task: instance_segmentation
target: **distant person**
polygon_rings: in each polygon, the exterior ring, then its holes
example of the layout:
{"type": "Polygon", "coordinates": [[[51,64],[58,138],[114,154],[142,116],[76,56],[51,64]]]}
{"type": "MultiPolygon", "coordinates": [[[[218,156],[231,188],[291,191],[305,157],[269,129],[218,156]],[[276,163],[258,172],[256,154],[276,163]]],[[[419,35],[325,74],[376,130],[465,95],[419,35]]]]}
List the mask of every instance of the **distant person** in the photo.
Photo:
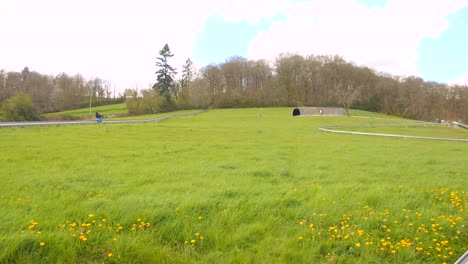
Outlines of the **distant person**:
{"type": "Polygon", "coordinates": [[[103,117],[104,116],[100,115],[97,111],[95,115],[96,117],[96,121],[98,122],[102,122],[103,117]]]}

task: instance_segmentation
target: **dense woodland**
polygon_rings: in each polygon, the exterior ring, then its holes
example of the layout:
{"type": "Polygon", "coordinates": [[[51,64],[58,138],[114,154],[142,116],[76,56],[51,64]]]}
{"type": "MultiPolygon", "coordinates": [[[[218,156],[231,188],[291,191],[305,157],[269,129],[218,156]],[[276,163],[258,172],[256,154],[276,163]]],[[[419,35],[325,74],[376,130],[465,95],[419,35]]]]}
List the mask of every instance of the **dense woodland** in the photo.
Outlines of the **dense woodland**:
{"type": "MultiPolygon", "coordinates": [[[[240,57],[231,57],[223,63],[205,66],[195,75],[189,59],[184,67],[181,81],[159,77],[153,89],[138,91],[134,89],[127,89],[125,93],[130,112],[153,112],[193,108],[207,108],[293,106],[342,106],[346,108],[360,109],[416,119],[432,121],[438,119],[454,120],[468,123],[468,86],[449,86],[445,84],[425,81],[416,76],[402,77],[377,72],[369,68],[357,66],[338,56],[302,56],[294,54],[282,54],[273,62],[262,60],[250,60],[240,57]]],[[[70,76],[63,73],[56,76],[47,76],[25,69],[21,72],[10,72],[0,71],[0,103],[21,92],[29,96],[36,109],[41,113],[76,108],[89,104],[89,94],[95,103],[112,102],[115,95],[108,82],[98,79],[87,80],[80,75],[70,76]]],[[[167,58],[161,53],[166,60],[158,59],[168,65],[167,59],[172,56],[169,51],[167,58]]],[[[170,74],[175,74],[173,67],[170,74]]]]}

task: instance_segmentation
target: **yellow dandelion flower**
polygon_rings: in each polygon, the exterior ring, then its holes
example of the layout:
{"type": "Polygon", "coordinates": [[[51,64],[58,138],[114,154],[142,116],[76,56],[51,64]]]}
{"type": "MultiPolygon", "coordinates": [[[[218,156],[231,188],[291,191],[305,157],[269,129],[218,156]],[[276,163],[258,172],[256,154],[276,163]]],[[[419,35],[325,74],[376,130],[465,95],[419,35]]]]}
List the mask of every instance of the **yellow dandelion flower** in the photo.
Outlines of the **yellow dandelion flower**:
{"type": "Polygon", "coordinates": [[[202,216],[198,216],[198,220],[202,220],[204,218],[202,216]]]}
{"type": "Polygon", "coordinates": [[[303,238],[304,237],[300,236],[299,235],[298,240],[303,240],[303,238]]]}
{"type": "Polygon", "coordinates": [[[357,247],[361,247],[361,243],[356,243],[355,246],[357,247]]]}
{"type": "Polygon", "coordinates": [[[111,252],[107,254],[108,257],[112,257],[113,255],[113,253],[111,252]]]}
{"type": "Polygon", "coordinates": [[[94,216],[94,214],[89,214],[88,216],[89,218],[93,218],[94,216]]]}
{"type": "Polygon", "coordinates": [[[41,247],[45,245],[45,242],[40,242],[39,244],[41,247]]]}
{"type": "Polygon", "coordinates": [[[200,236],[200,240],[204,240],[204,236],[200,236]]]}
{"type": "Polygon", "coordinates": [[[424,249],[421,247],[416,247],[416,251],[420,252],[421,251],[424,249]]]}
{"type": "Polygon", "coordinates": [[[299,225],[303,225],[304,223],[305,222],[301,221],[300,220],[299,225]]]}
{"type": "Polygon", "coordinates": [[[200,234],[201,233],[197,232],[196,231],[195,236],[199,236],[200,234]]]}
{"type": "Polygon", "coordinates": [[[396,250],[392,250],[391,253],[394,254],[396,253],[396,250]]]}
{"type": "Polygon", "coordinates": [[[196,242],[195,238],[194,240],[193,238],[190,242],[193,244],[197,243],[196,242]]]}

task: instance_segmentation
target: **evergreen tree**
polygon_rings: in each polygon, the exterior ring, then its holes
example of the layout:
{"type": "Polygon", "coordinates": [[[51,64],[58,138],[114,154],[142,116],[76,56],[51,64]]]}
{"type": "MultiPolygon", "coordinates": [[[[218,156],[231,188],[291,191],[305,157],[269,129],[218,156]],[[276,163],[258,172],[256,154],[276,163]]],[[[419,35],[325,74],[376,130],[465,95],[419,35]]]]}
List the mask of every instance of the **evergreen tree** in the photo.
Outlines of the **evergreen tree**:
{"type": "Polygon", "coordinates": [[[157,83],[153,87],[153,89],[166,98],[168,102],[172,102],[171,96],[175,96],[175,91],[174,76],[176,73],[175,68],[169,65],[168,58],[175,56],[171,52],[168,44],[165,44],[163,48],[159,52],[160,56],[156,58],[157,60],[156,65],[159,69],[156,71],[157,77],[157,83]]]}
{"type": "Polygon", "coordinates": [[[187,86],[192,79],[193,77],[193,63],[190,58],[187,58],[187,59],[183,67],[182,76],[182,78],[180,82],[181,84],[181,88],[183,88],[187,86]]]}

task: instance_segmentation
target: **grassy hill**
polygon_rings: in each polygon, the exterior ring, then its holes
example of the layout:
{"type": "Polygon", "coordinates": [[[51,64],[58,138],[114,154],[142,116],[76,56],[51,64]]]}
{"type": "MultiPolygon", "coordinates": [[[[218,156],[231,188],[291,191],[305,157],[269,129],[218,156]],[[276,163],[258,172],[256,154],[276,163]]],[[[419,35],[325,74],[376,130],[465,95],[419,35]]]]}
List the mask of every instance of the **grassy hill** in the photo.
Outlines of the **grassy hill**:
{"type": "Polygon", "coordinates": [[[169,119],[159,123],[15,128],[0,128],[0,149],[6,150],[0,156],[0,169],[3,181],[0,187],[0,262],[47,263],[53,262],[82,263],[304,263],[452,263],[468,249],[467,223],[468,197],[466,190],[468,163],[466,157],[467,143],[372,137],[328,133],[317,130],[320,126],[337,124],[388,123],[387,119],[369,119],[341,117],[292,117],[290,108],[212,110],[196,116],[169,119]]]}
{"type": "MultiPolygon", "coordinates": [[[[91,110],[91,116],[94,116],[95,112],[99,112],[100,114],[107,115],[111,115],[124,114],[128,112],[127,107],[125,103],[120,103],[122,104],[117,104],[102,106],[92,107],[91,110]]],[[[71,110],[61,112],[51,113],[44,115],[47,117],[52,116],[65,115],[78,117],[85,116],[89,116],[90,114],[90,109],[88,108],[83,108],[79,109],[71,110]]]]}

